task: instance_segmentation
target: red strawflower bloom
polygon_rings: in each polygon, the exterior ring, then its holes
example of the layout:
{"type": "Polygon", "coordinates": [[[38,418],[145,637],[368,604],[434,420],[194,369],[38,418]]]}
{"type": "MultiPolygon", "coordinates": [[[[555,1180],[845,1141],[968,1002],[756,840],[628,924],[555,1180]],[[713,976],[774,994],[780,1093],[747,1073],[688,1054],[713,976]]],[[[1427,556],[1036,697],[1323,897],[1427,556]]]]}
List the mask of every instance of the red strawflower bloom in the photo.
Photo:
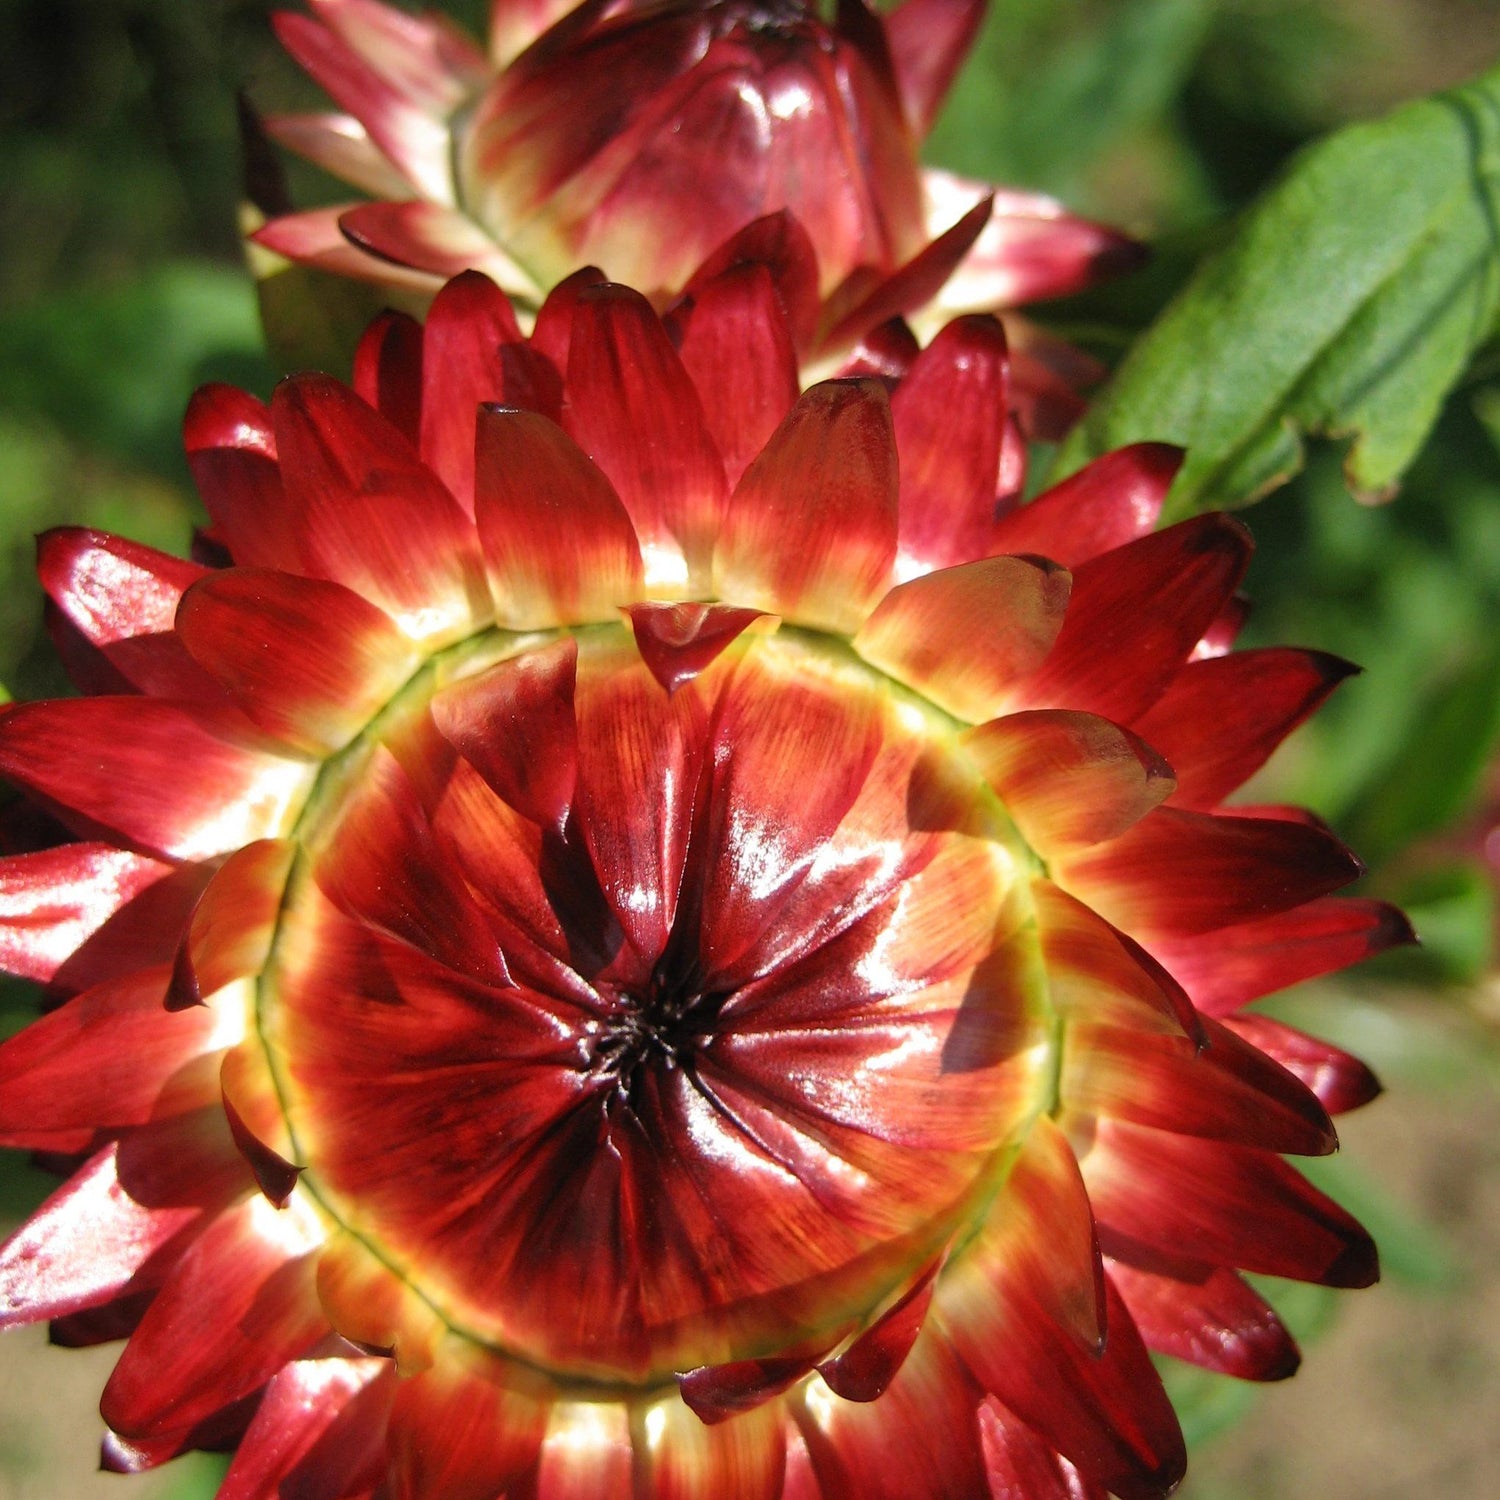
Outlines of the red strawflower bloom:
{"type": "MultiPolygon", "coordinates": [[[[494,1],[490,57],[440,17],[411,17],[375,0],[308,0],[312,14],[281,13],[276,31],[289,52],[338,104],[341,113],[273,116],[266,124],[274,138],[376,199],[274,217],[253,238],[286,257],[425,297],[466,267],[486,271],[523,307],[535,308],[554,283],[589,262],[666,307],[722,245],[754,219],[789,212],[815,244],[813,317],[798,330],[800,359],[813,376],[831,374],[861,336],[893,316],[927,311],[926,334],[957,312],[997,309],[1070,293],[1137,259],[1139,246],[1037,194],[994,189],[918,165],[917,153],[980,23],[984,0],[909,0],[884,18],[857,0],[844,0],[831,24],[802,0],[671,0],[657,4],[494,1]]],[[[1093,362],[1017,320],[1020,383],[1061,406],[1048,431],[1077,412],[1068,384],[1098,374],[1093,362]]]]}
{"type": "Polygon", "coordinates": [[[1162,1496],[1182,1474],[1183,1442],[1147,1349],[1255,1380],[1296,1366],[1293,1341],[1238,1268],[1352,1287],[1377,1274],[1367,1235],[1281,1158],[1334,1147],[1328,1114],[1369,1099],[1376,1085],[1354,1058],[1240,1008],[1255,997],[1402,939],[1397,912],[1331,894],[1358,866],[1326,829],[1290,810],[1219,805],[1347,670],[1315,652],[1226,650],[1249,540],[1237,522],[1211,515],[1150,532],[1177,454],[1152,444],[1114,453],[1025,506],[996,514],[1005,349],[993,319],[954,323],[897,383],[833,381],[798,396],[774,332],[740,338],[697,383],[644,298],[617,285],[572,285],[521,341],[500,292],[472,273],[439,294],[426,327],[388,316],[361,346],[355,392],[319,374],[284,381],[269,407],[226,386],[199,392],[186,440],[226,567],[192,564],[96,532],[54,531],[40,547],[58,643],[87,697],[14,706],[0,716],[0,770],[77,837],[0,863],[0,957],[57,1003],[0,1051],[0,1143],[77,1158],[75,1175],[0,1252],[0,1319],[49,1320],[64,1343],[130,1336],[103,1398],[111,1465],[148,1467],[190,1446],[238,1446],[221,1497],[437,1500],[694,1497],[710,1500],[1162,1496]],[[740,396],[736,428],[715,389],[740,396]]]}

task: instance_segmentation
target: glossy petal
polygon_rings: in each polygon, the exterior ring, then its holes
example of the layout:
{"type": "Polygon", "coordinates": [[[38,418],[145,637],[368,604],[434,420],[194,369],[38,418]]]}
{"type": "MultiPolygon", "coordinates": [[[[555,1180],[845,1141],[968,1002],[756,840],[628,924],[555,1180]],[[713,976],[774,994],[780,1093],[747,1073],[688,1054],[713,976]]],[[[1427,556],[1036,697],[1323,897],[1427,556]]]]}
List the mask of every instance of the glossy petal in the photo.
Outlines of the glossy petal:
{"type": "Polygon", "coordinates": [[[679,347],[680,357],[701,398],[709,433],[723,458],[728,484],[735,484],[798,398],[800,389],[796,350],[769,268],[756,264],[734,267],[703,283],[694,294],[679,347]]]}
{"type": "Polygon", "coordinates": [[[257,1197],[222,1215],[186,1252],[133,1335],[104,1392],[101,1409],[109,1426],[126,1438],[151,1438],[193,1427],[224,1406],[257,1389],[288,1362],[304,1354],[328,1332],[313,1292],[314,1246],[303,1226],[257,1197]]]}
{"type": "Polygon", "coordinates": [[[460,29],[436,15],[411,15],[377,0],[310,0],[310,9],[357,54],[404,95],[436,115],[456,109],[488,73],[485,57],[460,29]]]}
{"type": "Polygon", "coordinates": [[[446,1331],[433,1309],[362,1241],[346,1231],[337,1233],[323,1246],[318,1258],[316,1285],[320,1303],[331,1324],[346,1341],[391,1356],[404,1380],[433,1368],[437,1351],[446,1331]]]}
{"type": "Polygon", "coordinates": [[[368,326],[356,347],[351,386],[365,403],[382,414],[414,447],[418,444],[423,405],[423,326],[407,315],[386,310],[368,326]]]}
{"type": "Polygon", "coordinates": [[[318,855],[315,876],[322,891],[342,910],[485,983],[505,988],[510,982],[502,952],[457,870],[442,855],[408,776],[384,748],[375,750],[363,776],[359,797],[349,801],[318,855]],[[401,850],[403,856],[392,870],[390,851],[401,850]]]}
{"type": "Polygon", "coordinates": [[[710,730],[711,781],[705,792],[712,812],[694,836],[703,841],[704,873],[686,898],[695,902],[701,959],[709,972],[724,972],[762,933],[801,882],[855,802],[870,771],[880,744],[880,727],[874,702],[848,703],[837,685],[759,663],[745,661],[720,699],[710,730]]]}
{"type": "Polygon", "coordinates": [[[948,712],[973,723],[994,718],[1047,657],[1064,626],[1071,582],[1070,574],[1039,558],[993,557],[929,573],[894,587],[879,603],[854,637],[854,649],[868,662],[918,690],[948,712]]]}
{"type": "Polygon", "coordinates": [[[944,1277],[936,1310],[960,1357],[980,1382],[1090,1479],[1124,1500],[1155,1500],[1170,1493],[1185,1472],[1186,1456],[1175,1415],[1127,1310],[1112,1284],[1105,1278],[1107,1338],[1098,1355],[1073,1340],[1058,1337],[1055,1327],[1024,1301],[1012,1299],[986,1311],[973,1297],[949,1301],[943,1294],[950,1278],[944,1277]]]}
{"type": "Polygon", "coordinates": [[[1160,696],[1241,577],[1249,557],[1249,537],[1238,523],[1219,515],[1205,515],[1144,537],[1084,562],[1075,572],[1067,619],[1049,658],[1018,696],[1016,707],[1062,707],[1090,711],[1128,725],[1160,696]]]}
{"type": "Polygon", "coordinates": [[[295,1147],[291,1139],[277,1083],[269,1068],[265,1048],[258,1037],[239,1042],[224,1053],[219,1072],[220,1099],[235,1142],[271,1202],[279,1202],[297,1172],[295,1147]]]}
{"type": "Polygon", "coordinates": [[[978,1394],[943,1339],[929,1334],[920,1339],[894,1381],[877,1403],[844,1401],[814,1382],[801,1392],[791,1407],[824,1500],[857,1495],[863,1500],[908,1500],[919,1494],[938,1500],[971,1500],[986,1493],[975,1411],[978,1394]]]}
{"type": "Polygon", "coordinates": [[[1314,1094],[1291,1073],[1214,1021],[1204,1021],[1206,1040],[1201,1050],[1189,1039],[1083,1023],[1070,1024],[1064,1043],[1058,1090],[1064,1104],[1082,1113],[1106,1115],[1172,1131],[1288,1153],[1327,1154],[1338,1144],[1330,1120],[1314,1094]]]}
{"type": "Polygon", "coordinates": [[[0,859],[0,967],[17,977],[49,982],[76,952],[126,905],[170,874],[170,865],[98,842],[84,842],[0,859]]]}
{"type": "Polygon", "coordinates": [[[1199,1007],[1210,1014],[1224,1015],[1251,1001],[1305,980],[1348,966],[1391,947],[1416,941],[1406,916],[1387,903],[1360,898],[1320,898],[1259,920],[1248,921],[1200,936],[1171,934],[1151,939],[1153,953],[1179,977],[1199,1007]]]}
{"type": "Polygon", "coordinates": [[[300,751],[321,756],[344,747],[395,694],[422,661],[416,648],[383,611],[340,583],[259,569],[233,568],[203,578],[185,593],[177,615],[177,634],[194,659],[263,730],[300,751]]]}
{"type": "Polygon", "coordinates": [[[568,401],[563,418],[572,436],[609,477],[632,520],[646,560],[646,580],[653,592],[689,592],[703,588],[727,493],[723,461],[711,439],[697,391],[657,317],[643,297],[623,286],[605,285],[584,289],[577,300],[566,374],[568,401]]]}
{"type": "Polygon", "coordinates": [[[547,295],[537,313],[531,337],[531,348],[551,366],[557,377],[557,410],[545,413],[561,421],[561,383],[568,367],[574,318],[582,295],[589,288],[606,284],[608,279],[597,266],[584,266],[558,282],[547,295]]]}
{"type": "Polygon", "coordinates": [[[1179,779],[1173,805],[1205,809],[1214,807],[1259,769],[1281,740],[1318,707],[1340,682],[1358,669],[1325,653],[1279,648],[1229,653],[1188,663],[1135,728],[1168,759],[1179,779]]]}
{"type": "Polygon", "coordinates": [[[644,584],[641,545],[631,518],[608,478],[563,430],[544,417],[528,411],[489,408],[479,414],[476,467],[476,522],[500,623],[513,629],[546,628],[559,624],[613,619],[619,608],[640,597],[644,584]]]}
{"type": "Polygon", "coordinates": [[[1187,1036],[1199,1041],[1203,1034],[1200,1020],[1186,994],[1169,973],[1129,937],[1109,925],[1094,910],[1044,880],[1034,880],[1031,887],[1051,1004],[1064,1019],[1187,1036]]]}
{"type": "Polygon", "coordinates": [[[642,1490],[657,1500],[780,1500],[785,1462],[785,1416],[778,1402],[712,1425],[703,1423],[674,1395],[641,1410],[633,1427],[642,1490]]]}
{"type": "MultiPolygon", "coordinates": [[[[1011,1324],[1029,1324],[1036,1336],[1074,1344],[1096,1355],[1104,1349],[1107,1336],[1104,1283],[1092,1213],[1077,1162],[1065,1135],[1044,1115],[1033,1123],[1007,1178],[1002,1199],[942,1278],[935,1307],[961,1354],[989,1339],[1005,1342],[1004,1330],[1011,1324]],[[973,1320],[960,1330],[955,1320],[973,1320]]],[[[989,1385],[1003,1398],[1005,1389],[989,1385]]]]}
{"type": "Polygon", "coordinates": [[[828,382],[806,392],[741,479],[730,501],[714,562],[718,594],[728,602],[765,610],[798,622],[853,634],[888,587],[896,553],[898,492],[895,450],[887,397],[876,381],[828,382]]]}
{"type": "Polygon", "coordinates": [[[678,1378],[679,1393],[687,1407],[705,1424],[715,1424],[760,1408],[807,1376],[816,1364],[817,1355],[801,1353],[762,1359],[743,1360],[704,1366],[680,1374],[678,1378]]]}
{"type": "Polygon", "coordinates": [[[934,1283],[939,1267],[934,1265],[889,1309],[846,1350],[818,1368],[828,1388],[845,1400],[869,1402],[879,1398],[897,1375],[920,1335],[932,1298],[934,1283]]]}
{"type": "Polygon", "coordinates": [[[173,1014],[162,1009],[168,974],[160,968],[92,988],[46,1015],[0,1046],[0,1081],[4,1099],[0,1109],[0,1144],[47,1147],[47,1134],[87,1127],[123,1127],[201,1106],[213,1098],[213,1077],[194,1062],[224,1043],[221,1020],[207,1011],[173,1014]]]}
{"type": "Polygon", "coordinates": [[[710,666],[747,627],[762,616],[760,612],[719,604],[684,603],[680,604],[644,603],[628,606],[624,612],[629,618],[640,656],[654,676],[670,694],[710,666]]]}
{"type": "Polygon", "coordinates": [[[196,905],[174,972],[168,1004],[174,1008],[200,1003],[233,980],[259,972],[269,955],[281,913],[286,881],[297,847],[292,840],[260,840],[237,849],[214,874],[196,905]]]}
{"type": "Polygon", "coordinates": [[[1057,860],[1053,874],[1060,885],[1084,899],[1116,926],[1141,936],[1154,949],[1153,936],[1189,937],[1290,910],[1351,882],[1363,872],[1355,857],[1327,831],[1279,819],[1217,816],[1161,808],[1109,843],[1069,852],[1057,860]]]}
{"type": "Polygon", "coordinates": [[[1206,629],[1203,636],[1195,647],[1189,659],[1195,661],[1228,653],[1233,647],[1250,614],[1252,604],[1246,595],[1237,593],[1230,597],[1206,629]]]}
{"type": "Polygon", "coordinates": [[[1372,1239],[1350,1215],[1318,1191],[1275,1154],[1246,1147],[1206,1141],[1118,1121],[1101,1121],[1094,1149],[1084,1160],[1085,1177],[1107,1248],[1118,1237],[1173,1255],[1337,1287],[1367,1286],[1378,1278],[1378,1264],[1372,1239]]]}
{"type": "Polygon", "coordinates": [[[414,640],[442,642],[469,631],[489,617],[490,605],[474,529],[451,496],[419,459],[399,432],[340,383],[319,375],[301,375],[280,383],[272,407],[282,477],[290,503],[287,525],[301,552],[303,573],[341,583],[385,610],[414,640]]]}
{"type": "Polygon", "coordinates": [[[1280,1380],[1293,1375],[1301,1362],[1298,1347],[1272,1308],[1233,1271],[1188,1259],[1131,1248],[1128,1259],[1108,1258],[1108,1271],[1149,1348],[1223,1374],[1247,1380],[1280,1380]]]}
{"type": "Polygon", "coordinates": [[[106,828],[128,843],[171,859],[207,858],[259,837],[280,835],[310,785],[313,769],[307,763],[273,756],[222,733],[224,715],[155,699],[112,697],[17,704],[0,719],[0,772],[56,809],[63,819],[86,834],[106,828]],[[109,745],[109,757],[80,757],[75,751],[80,744],[109,745]]]}
{"type": "Polygon", "coordinates": [[[238,564],[298,570],[301,552],[288,524],[288,503],[277,460],[276,440],[269,409],[257,398],[227,385],[206,385],[193,394],[184,419],[184,444],[193,476],[215,528],[238,564]]]}
{"type": "Polygon", "coordinates": [[[509,301],[493,282],[477,272],[467,272],[447,283],[434,299],[422,333],[420,455],[469,515],[475,511],[476,420],[485,404],[528,405],[508,389],[506,360],[519,357],[524,343],[509,301]]]}
{"type": "Polygon", "coordinates": [[[642,663],[629,670],[602,662],[597,670],[581,670],[578,684],[579,768],[577,799],[578,817],[599,885],[637,954],[661,953],[674,919],[707,734],[706,711],[690,685],[669,698],[642,663]],[[638,800],[642,785],[660,789],[643,809],[638,800]]]}
{"type": "Polygon", "coordinates": [[[806,349],[815,335],[819,308],[819,278],[817,252],[806,230],[793,215],[785,210],[751,221],[705,259],[686,286],[685,295],[691,298],[717,278],[742,267],[762,267],[769,273],[794,344],[799,351],[806,349]]]}
{"type": "Polygon", "coordinates": [[[385,1433],[387,1413],[397,1382],[392,1365],[381,1358],[327,1358],[293,1360],[273,1377],[217,1493],[217,1500],[281,1500],[316,1486],[342,1497],[356,1494],[361,1486],[383,1474],[386,1463],[385,1433]]]}
{"type": "Polygon", "coordinates": [[[523,1478],[517,1490],[529,1500],[601,1500],[605,1496],[625,1496],[633,1493],[633,1448],[625,1407],[616,1403],[560,1402],[553,1407],[542,1451],[533,1470],[523,1478]]]}
{"type": "Polygon", "coordinates": [[[1330,1114],[1348,1112],[1372,1101],[1383,1089],[1368,1065],[1343,1050],[1265,1016],[1253,1013],[1226,1018],[1225,1028],[1270,1057],[1302,1081],[1315,1094],[1330,1114]]]}
{"type": "Polygon", "coordinates": [[[891,274],[873,287],[850,311],[842,313],[823,334],[820,343],[827,350],[839,350],[852,343],[867,330],[892,318],[902,316],[929,303],[972,249],[991,217],[992,201],[986,196],[891,274]]]}
{"type": "Polygon", "coordinates": [[[1074,568],[1103,553],[1147,535],[1153,529],[1170,485],[1183,461],[1183,450],[1166,444],[1140,443],[1114,450],[999,519],[995,527],[997,549],[1009,552],[1038,553],[1074,568]]]}
{"type": "Polygon", "coordinates": [[[0,1248],[0,1327],[40,1321],[100,1305],[129,1290],[155,1285],[200,1222],[249,1186],[220,1118],[205,1110],[146,1126],[100,1150],[0,1248]]]}
{"type": "Polygon", "coordinates": [[[536,1460],[547,1425],[548,1404],[526,1390],[523,1382],[507,1372],[502,1361],[453,1352],[434,1367],[400,1383],[391,1414],[389,1440],[394,1493],[402,1500],[489,1500],[503,1492],[536,1460]]]}
{"type": "MultiPolygon", "coordinates": [[[[62,528],[44,533],[38,542],[38,576],[46,592],[73,629],[130,687],[163,696],[214,696],[214,686],[192,662],[171,634],[175,609],[184,590],[207,572],[197,565],[120,538],[81,528],[62,528]]],[[[66,642],[57,641],[67,660],[66,642]]]]}
{"type": "Polygon", "coordinates": [[[464,679],[437,694],[430,707],[438,730],[478,772],[492,791],[522,815],[543,826],[562,828],[573,800],[578,757],[574,701],[577,661],[577,640],[565,638],[552,644],[508,659],[474,677],[464,679]]]}
{"type": "Polygon", "coordinates": [[[996,521],[998,479],[1004,428],[994,416],[1007,405],[1008,373],[1004,333],[996,318],[975,316],[949,323],[914,361],[892,394],[892,415],[900,463],[900,521],[896,574],[901,579],[1004,552],[1046,552],[1044,548],[1012,547],[999,542],[996,521]]]}
{"type": "Polygon", "coordinates": [[[992,1396],[979,1405],[978,1420],[987,1473],[988,1493],[994,1500],[1108,1500],[1104,1489],[1085,1480],[1074,1465],[1064,1458],[1032,1428],[1009,1411],[992,1396]]]}
{"type": "Polygon", "coordinates": [[[915,138],[920,139],[928,135],[951,85],[976,36],[985,11],[983,0],[906,0],[886,16],[885,23],[906,118],[915,138]]]}
{"type": "Polygon", "coordinates": [[[1072,215],[1055,199],[1037,193],[1000,189],[930,168],[923,172],[929,226],[934,229],[951,223],[975,200],[992,194],[994,208],[980,236],[938,294],[939,306],[961,311],[992,307],[1011,307],[1028,302],[1072,295],[1110,274],[1132,269],[1142,263],[1144,247],[1116,230],[1072,215]]]}
{"type": "Polygon", "coordinates": [[[275,142],[309,160],[334,177],[379,198],[400,199],[409,196],[411,185],[374,143],[362,123],[352,115],[334,112],[269,115],[261,122],[266,133],[275,142]]]}
{"type": "Polygon", "coordinates": [[[275,31],[283,46],[341,107],[362,122],[371,139],[417,189],[440,204],[453,203],[449,134],[446,125],[374,68],[330,28],[309,17],[283,11],[272,18],[275,31]]]}
{"type": "Polygon", "coordinates": [[[394,263],[359,248],[344,235],[339,223],[346,212],[360,205],[348,203],[283,215],[269,220],[247,238],[254,244],[281,256],[324,272],[423,296],[433,295],[442,284],[435,274],[394,263]]]}
{"type": "Polygon", "coordinates": [[[521,294],[535,293],[535,283],[480,226],[459,210],[426,200],[362,203],[339,214],[339,230],[357,247],[394,264],[407,267],[447,280],[473,268],[521,294]]]}
{"type": "Polygon", "coordinates": [[[1059,710],[1033,710],[993,720],[965,734],[963,744],[1001,798],[1029,843],[1044,854],[1061,846],[1094,844],[1119,836],[1169,796],[1175,784],[1170,766],[1139,737],[1096,715],[1059,710]]]}

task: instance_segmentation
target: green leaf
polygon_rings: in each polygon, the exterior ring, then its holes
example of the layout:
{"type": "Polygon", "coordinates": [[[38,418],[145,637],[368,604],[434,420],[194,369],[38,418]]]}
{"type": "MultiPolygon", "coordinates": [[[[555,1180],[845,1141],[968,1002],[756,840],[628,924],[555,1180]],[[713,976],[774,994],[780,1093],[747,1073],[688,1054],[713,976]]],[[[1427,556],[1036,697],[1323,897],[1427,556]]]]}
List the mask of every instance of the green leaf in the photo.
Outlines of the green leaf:
{"type": "Polygon", "coordinates": [[[1300,154],[1277,184],[1247,213],[1227,248],[1208,259],[1133,350],[1059,455],[1057,474],[1069,472],[1111,448],[1142,439],[1170,440],[1188,448],[1188,458],[1168,501],[1169,517],[1252,502],[1300,469],[1306,435],[1352,438],[1345,464],[1347,482],[1362,495],[1388,495],[1421,446],[1448,392],[1493,328],[1500,305],[1500,69],[1460,89],[1405,106],[1381,121],[1345,128],[1300,154]]]}
{"type": "Polygon", "coordinates": [[[1410,732],[1386,771],[1375,779],[1365,797],[1345,815],[1344,826],[1353,844],[1371,864],[1381,862],[1419,837],[1439,831],[1457,821],[1473,804],[1500,740],[1500,642],[1494,640],[1473,656],[1455,676],[1426,693],[1410,732]]]}
{"type": "Polygon", "coordinates": [[[929,144],[931,157],[980,176],[1035,185],[1074,196],[1084,170],[1110,145],[1161,114],[1179,93],[1204,40],[1218,0],[1118,0],[1092,25],[1077,25],[1057,38],[1061,20],[1052,6],[1029,18],[1013,6],[993,8],[971,63],[929,144]]]}
{"type": "Polygon", "coordinates": [[[140,277],[104,288],[63,292],[6,310],[0,317],[0,409],[28,422],[43,421],[68,434],[70,441],[171,478],[186,477],[180,434],[182,413],[195,386],[218,378],[268,389],[274,375],[261,356],[254,301],[243,275],[231,268],[184,260],[161,266],[140,277]]]}

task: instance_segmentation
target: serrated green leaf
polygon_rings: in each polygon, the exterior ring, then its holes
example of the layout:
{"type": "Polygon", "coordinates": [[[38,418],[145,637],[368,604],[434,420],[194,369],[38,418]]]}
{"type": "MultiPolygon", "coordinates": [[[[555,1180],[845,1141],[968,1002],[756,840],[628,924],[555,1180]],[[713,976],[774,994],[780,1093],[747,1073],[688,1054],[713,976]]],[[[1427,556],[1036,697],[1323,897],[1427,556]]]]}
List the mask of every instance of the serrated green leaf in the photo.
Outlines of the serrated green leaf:
{"type": "Polygon", "coordinates": [[[1405,106],[1383,120],[1343,129],[1297,156],[1282,179],[1247,213],[1227,248],[1207,260],[1131,353],[1059,455],[1057,473],[1068,473],[1110,448],[1141,439],[1171,440],[1188,448],[1188,458],[1168,500],[1169,517],[1251,502],[1300,469],[1306,435],[1347,437],[1346,477],[1363,494],[1388,494],[1422,445],[1448,392],[1492,329],[1500,303],[1500,69],[1459,89],[1405,106]]]}

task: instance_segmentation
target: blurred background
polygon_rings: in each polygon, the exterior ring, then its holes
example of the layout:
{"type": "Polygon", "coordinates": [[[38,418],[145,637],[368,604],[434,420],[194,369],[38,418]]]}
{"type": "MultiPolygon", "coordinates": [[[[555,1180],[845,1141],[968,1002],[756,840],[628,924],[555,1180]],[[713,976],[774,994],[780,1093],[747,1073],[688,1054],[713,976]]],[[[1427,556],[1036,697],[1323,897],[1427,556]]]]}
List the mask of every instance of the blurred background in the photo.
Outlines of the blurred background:
{"type": "MultiPolygon", "coordinates": [[[[1385,1079],[1388,1094],[1342,1124],[1344,1153],[1309,1172],[1376,1231],[1387,1275],[1379,1289],[1335,1298],[1302,1287],[1270,1287],[1311,1355],[1296,1380],[1262,1391],[1177,1368],[1168,1372],[1196,1452],[1184,1494],[1194,1500],[1486,1499],[1500,1493],[1500,981],[1496,966],[1500,800],[1500,346],[1482,353],[1397,500],[1370,508],[1347,494],[1336,448],[1314,449],[1307,472],[1247,515],[1260,547],[1248,584],[1256,602],[1248,640],[1321,646],[1366,666],[1266,770],[1254,799],[1304,801],[1330,820],[1371,865],[1367,888],[1409,907],[1425,947],[1277,999],[1275,1013],[1361,1053],[1385,1079]]],[[[236,90],[270,106],[314,98],[268,37],[266,0],[0,0],[0,681],[18,698],[60,692],[31,571],[34,533],[58,523],[89,524],[182,552],[199,509],[177,444],[180,412],[197,383],[224,378],[266,394],[277,373],[265,357],[235,229],[239,189],[236,90]]],[[[1153,267],[1104,292],[1041,314],[1111,360],[1304,141],[1490,67],[1500,53],[1500,0],[995,0],[980,46],[928,150],[934,162],[993,180],[1042,188],[1156,242],[1153,267]]],[[[194,1500],[211,1495],[221,1464],[198,1457],[136,1480],[97,1475],[97,1400],[114,1351],[55,1352],[31,1329],[0,1336],[0,1500],[194,1500]]],[[[22,1219],[53,1184],[15,1153],[0,1153],[0,1230],[22,1219]]],[[[0,1035],[33,1014],[24,986],[0,988],[0,1035]]],[[[303,205],[333,191],[304,173],[293,178],[303,205]]],[[[481,3],[447,5],[478,33],[481,3]]]]}

